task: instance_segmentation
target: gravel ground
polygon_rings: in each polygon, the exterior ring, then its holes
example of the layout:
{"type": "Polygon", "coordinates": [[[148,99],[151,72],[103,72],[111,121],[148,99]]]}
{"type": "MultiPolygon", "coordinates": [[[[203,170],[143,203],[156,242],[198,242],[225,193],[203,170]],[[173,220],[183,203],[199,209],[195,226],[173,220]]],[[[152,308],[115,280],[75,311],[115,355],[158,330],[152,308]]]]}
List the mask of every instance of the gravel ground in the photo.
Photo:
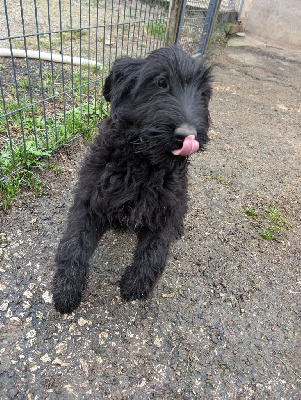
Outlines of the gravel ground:
{"type": "Polygon", "coordinates": [[[0,319],[1,335],[0,399],[228,399],[300,399],[300,325],[298,319],[300,248],[300,199],[301,63],[270,52],[248,48],[227,48],[222,55],[214,57],[217,63],[214,96],[211,106],[212,121],[211,140],[206,152],[193,157],[190,168],[190,204],[184,237],[173,245],[165,273],[151,298],[145,302],[124,303],[119,296],[118,282],[133,253],[135,237],[108,232],[102,240],[92,260],[89,285],[80,308],[70,316],[60,316],[51,305],[50,285],[54,267],[53,256],[65,224],[78,164],[86,149],[86,144],[78,140],[57,153],[50,161],[58,165],[58,171],[45,170],[42,174],[44,189],[41,198],[26,193],[16,201],[8,213],[1,216],[1,247],[0,319]],[[269,225],[267,210],[273,203],[287,222],[274,240],[264,239],[258,232],[269,225]],[[247,216],[245,208],[256,211],[256,216],[247,216]]]}

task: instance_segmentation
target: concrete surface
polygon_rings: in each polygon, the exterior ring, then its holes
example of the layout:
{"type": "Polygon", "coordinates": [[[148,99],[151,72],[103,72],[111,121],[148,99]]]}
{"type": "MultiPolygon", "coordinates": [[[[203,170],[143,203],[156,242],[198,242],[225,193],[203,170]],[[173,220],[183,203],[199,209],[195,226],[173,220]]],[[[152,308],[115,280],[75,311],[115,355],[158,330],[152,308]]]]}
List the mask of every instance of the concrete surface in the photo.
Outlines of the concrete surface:
{"type": "Polygon", "coordinates": [[[229,47],[252,47],[256,49],[261,49],[268,53],[273,54],[273,53],[284,58],[290,59],[292,60],[301,61],[301,49],[290,48],[280,43],[276,43],[269,40],[265,40],[263,37],[259,37],[249,32],[245,32],[245,36],[234,35],[228,40],[227,45],[229,47]]]}
{"type": "Polygon", "coordinates": [[[290,47],[301,50],[301,7],[300,0],[292,0],[288,1],[278,0],[244,0],[244,4],[240,18],[243,22],[245,29],[252,34],[262,38],[263,41],[277,43],[283,46],[290,47]]]}

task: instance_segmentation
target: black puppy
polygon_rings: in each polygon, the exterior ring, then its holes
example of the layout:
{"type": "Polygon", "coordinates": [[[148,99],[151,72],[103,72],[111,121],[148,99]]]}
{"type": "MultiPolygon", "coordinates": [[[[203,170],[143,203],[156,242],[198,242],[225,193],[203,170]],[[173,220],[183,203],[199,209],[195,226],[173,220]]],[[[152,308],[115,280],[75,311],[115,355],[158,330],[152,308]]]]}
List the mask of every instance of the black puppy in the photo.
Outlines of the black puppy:
{"type": "Polygon", "coordinates": [[[70,313],[79,306],[86,283],[89,259],[95,249],[100,238],[106,230],[112,227],[138,233],[138,243],[132,264],[128,266],[120,282],[121,295],[126,300],[145,299],[153,288],[156,281],[163,271],[171,242],[181,234],[183,219],[187,209],[187,156],[203,148],[208,139],[207,134],[209,123],[208,103],[211,95],[211,68],[203,61],[196,61],[182,51],[178,46],[155,50],[145,59],[121,58],[116,61],[104,85],[104,98],[111,103],[111,115],[101,123],[99,134],[95,139],[81,169],[75,193],[74,203],[70,210],[66,231],[60,243],[56,257],[57,269],[53,282],[53,298],[56,309],[62,313],[70,313]]]}

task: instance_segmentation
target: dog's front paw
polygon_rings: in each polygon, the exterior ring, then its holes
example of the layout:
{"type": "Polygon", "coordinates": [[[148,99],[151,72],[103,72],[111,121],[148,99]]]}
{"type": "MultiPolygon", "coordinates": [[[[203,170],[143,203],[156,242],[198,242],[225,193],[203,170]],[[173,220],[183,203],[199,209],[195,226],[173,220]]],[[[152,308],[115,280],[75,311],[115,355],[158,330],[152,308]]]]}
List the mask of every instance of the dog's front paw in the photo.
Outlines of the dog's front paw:
{"type": "Polygon", "coordinates": [[[74,281],[69,279],[64,275],[57,272],[54,277],[53,282],[53,290],[52,288],[53,295],[53,299],[54,305],[57,311],[58,311],[62,314],[71,313],[80,305],[82,296],[82,292],[85,286],[79,282],[75,283],[74,281]]]}
{"type": "Polygon", "coordinates": [[[141,277],[136,276],[132,274],[125,273],[122,277],[120,283],[120,290],[122,298],[127,301],[139,300],[143,300],[147,298],[151,291],[153,286],[148,280],[145,280],[141,277]]]}

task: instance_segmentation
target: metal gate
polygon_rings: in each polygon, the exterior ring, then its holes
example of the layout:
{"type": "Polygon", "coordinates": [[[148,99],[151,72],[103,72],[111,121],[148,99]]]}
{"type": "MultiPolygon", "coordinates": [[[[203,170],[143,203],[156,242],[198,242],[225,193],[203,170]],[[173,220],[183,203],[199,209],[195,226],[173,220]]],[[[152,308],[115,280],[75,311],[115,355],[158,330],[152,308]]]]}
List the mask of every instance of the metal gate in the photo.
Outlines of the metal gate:
{"type": "Polygon", "coordinates": [[[181,12],[177,34],[177,40],[187,52],[193,55],[204,55],[206,51],[215,28],[218,17],[222,21],[227,21],[234,20],[236,16],[235,12],[240,1],[234,0],[204,0],[200,1],[182,0],[181,12]]]}

